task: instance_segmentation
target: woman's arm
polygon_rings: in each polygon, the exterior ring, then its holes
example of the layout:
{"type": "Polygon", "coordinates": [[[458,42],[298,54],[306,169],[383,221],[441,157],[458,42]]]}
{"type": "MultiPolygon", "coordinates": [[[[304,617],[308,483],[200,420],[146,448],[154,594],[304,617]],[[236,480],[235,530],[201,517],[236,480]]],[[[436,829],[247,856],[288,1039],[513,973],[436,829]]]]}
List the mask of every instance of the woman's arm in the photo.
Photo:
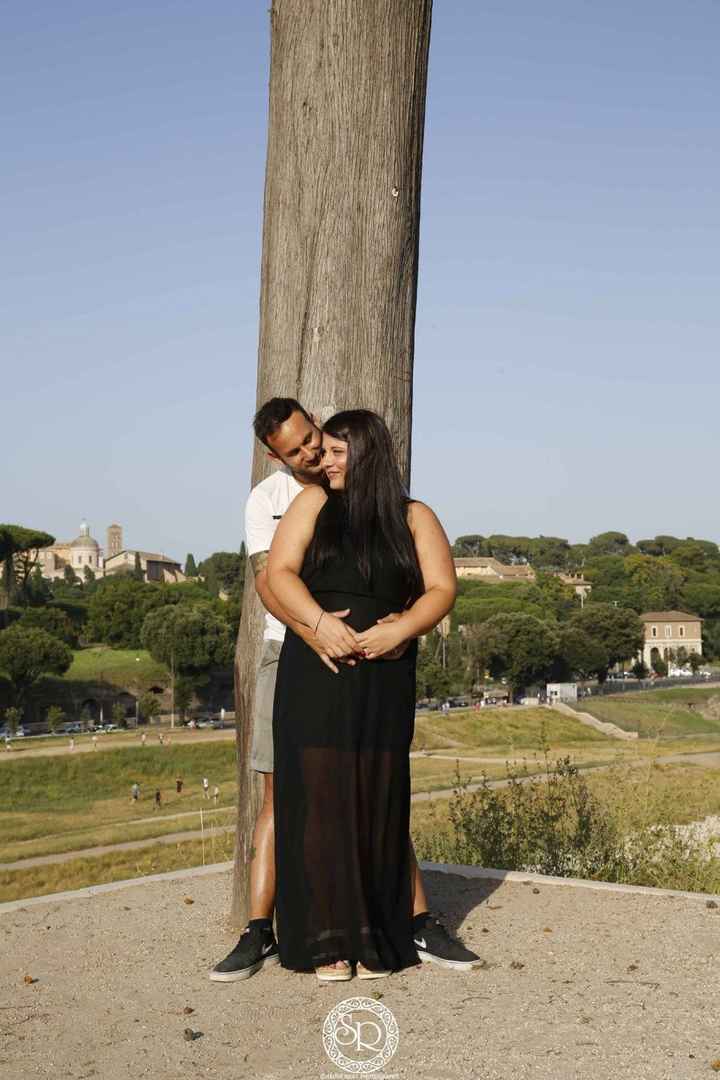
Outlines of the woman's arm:
{"type": "Polygon", "coordinates": [[[312,596],[299,575],[306,552],[312,539],[317,517],[327,499],[325,492],[317,484],[308,487],[295,498],[281,520],[273,538],[267,563],[267,584],[282,608],[294,619],[310,628],[318,639],[328,655],[335,658],[346,656],[357,651],[355,632],[339,618],[325,611],[312,596]]]}
{"type": "Polygon", "coordinates": [[[442,526],[433,511],[423,503],[413,502],[408,508],[408,522],[414,541],[424,586],[424,592],[409,609],[402,613],[399,618],[389,624],[377,625],[358,635],[358,644],[363,648],[368,659],[376,658],[395,648],[402,642],[421,635],[434,628],[453,607],[457,590],[457,580],[450,545],[442,526]]]}

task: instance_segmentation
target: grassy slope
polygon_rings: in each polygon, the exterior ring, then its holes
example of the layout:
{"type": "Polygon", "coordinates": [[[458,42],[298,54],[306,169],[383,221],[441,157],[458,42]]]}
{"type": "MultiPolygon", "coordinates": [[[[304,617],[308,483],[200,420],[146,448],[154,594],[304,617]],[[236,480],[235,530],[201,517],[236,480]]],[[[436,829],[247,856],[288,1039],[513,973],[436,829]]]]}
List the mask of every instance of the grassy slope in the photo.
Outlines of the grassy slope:
{"type": "Polygon", "coordinates": [[[165,665],[154,660],[146,650],[134,650],[114,649],[104,646],[93,646],[74,652],[73,663],[64,676],[65,680],[97,682],[102,679],[121,687],[134,685],[138,682],[147,685],[154,681],[163,686],[168,685],[170,677],[165,665]]]}
{"type": "Polygon", "coordinates": [[[720,691],[716,688],[689,687],[685,688],[653,690],[584,699],[573,706],[578,710],[587,712],[601,720],[611,722],[624,729],[638,731],[640,737],[693,735],[706,733],[720,736],[720,691]]]}

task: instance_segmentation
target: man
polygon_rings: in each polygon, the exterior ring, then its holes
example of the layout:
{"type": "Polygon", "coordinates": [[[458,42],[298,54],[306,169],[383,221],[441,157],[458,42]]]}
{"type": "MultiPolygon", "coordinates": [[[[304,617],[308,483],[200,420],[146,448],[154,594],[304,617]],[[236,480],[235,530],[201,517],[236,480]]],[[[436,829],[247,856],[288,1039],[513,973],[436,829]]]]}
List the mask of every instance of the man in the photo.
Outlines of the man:
{"type": "MultiPolygon", "coordinates": [[[[292,618],[280,605],[267,584],[267,557],[277,525],[296,495],[308,485],[323,483],[321,433],[314,420],[295,399],[273,398],[259,409],[253,421],[255,436],[266,446],[269,458],[283,466],[253,488],[247,501],[245,518],[247,552],[254,574],[255,588],[266,610],[263,647],[256,685],[251,767],[264,775],[263,803],[255,825],[250,876],[250,919],[235,949],[210,972],[210,980],[225,982],[248,978],[262,968],[280,962],[273,927],[275,888],[272,715],[278,661],[287,625],[298,634],[333,672],[339,671],[310,628],[292,618]]],[[[421,958],[448,967],[467,970],[480,959],[453,939],[429,913],[421,875],[411,847],[411,860],[414,871],[414,936],[421,958]]],[[[333,613],[341,617],[350,613],[346,610],[333,613]]]]}

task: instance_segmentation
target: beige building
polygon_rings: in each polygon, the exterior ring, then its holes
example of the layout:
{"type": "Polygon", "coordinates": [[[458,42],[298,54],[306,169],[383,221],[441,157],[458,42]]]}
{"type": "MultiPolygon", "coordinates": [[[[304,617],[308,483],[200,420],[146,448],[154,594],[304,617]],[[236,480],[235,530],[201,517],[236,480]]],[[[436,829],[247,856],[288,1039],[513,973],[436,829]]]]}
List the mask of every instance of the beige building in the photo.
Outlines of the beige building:
{"type": "MultiPolygon", "coordinates": [[[[455,558],[454,562],[458,578],[467,578],[486,581],[490,583],[523,582],[535,582],[537,574],[529,564],[506,565],[493,557],[474,557],[472,558],[455,558]]],[[[584,600],[592,589],[592,584],[580,573],[554,572],[552,576],[559,578],[564,584],[573,588],[576,594],[584,600]]]]}
{"type": "MultiPolygon", "coordinates": [[[[82,579],[86,568],[90,569],[97,578],[120,571],[134,570],[136,551],[124,549],[122,527],[115,523],[107,528],[107,545],[105,551],[91,535],[88,524],[83,520],[79,536],[70,541],[59,541],[52,545],[38,550],[38,561],[43,577],[53,580],[64,577],[66,568],[70,567],[82,579]]],[[[179,563],[166,555],[162,554],[139,551],[140,563],[145,580],[173,582],[186,580],[179,563]]]]}
{"type": "Polygon", "coordinates": [[[531,582],[536,580],[536,573],[529,564],[506,565],[493,557],[477,557],[475,558],[455,558],[454,562],[458,578],[467,578],[483,580],[493,583],[513,581],[522,581],[531,582]]]}
{"type": "Polygon", "coordinates": [[[652,667],[653,660],[659,658],[669,662],[676,657],[679,649],[684,649],[686,654],[695,653],[702,655],[702,620],[699,616],[685,612],[675,611],[641,613],[640,618],[644,625],[645,641],[641,658],[648,668],[652,667]]]}
{"type": "Polygon", "coordinates": [[[38,561],[43,577],[53,580],[64,576],[66,567],[70,567],[81,579],[87,566],[97,577],[103,575],[103,552],[98,542],[90,534],[88,524],[83,520],[79,536],[70,541],[59,541],[52,545],[38,550],[38,561]]]}
{"type": "Polygon", "coordinates": [[[157,581],[170,583],[181,582],[187,580],[181,568],[181,564],[164,554],[130,550],[123,550],[105,560],[105,574],[110,575],[114,573],[132,571],[135,567],[135,557],[138,556],[145,581],[157,581]]]}

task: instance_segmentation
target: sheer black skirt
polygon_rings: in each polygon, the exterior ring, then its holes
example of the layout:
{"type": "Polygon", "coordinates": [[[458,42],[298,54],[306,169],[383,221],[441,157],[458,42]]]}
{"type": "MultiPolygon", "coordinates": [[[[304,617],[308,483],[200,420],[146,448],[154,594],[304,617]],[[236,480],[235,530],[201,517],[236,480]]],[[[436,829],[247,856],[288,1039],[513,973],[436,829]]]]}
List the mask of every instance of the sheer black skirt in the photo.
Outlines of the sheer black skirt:
{"type": "MultiPolygon", "coordinates": [[[[365,964],[368,968],[396,970],[418,962],[412,935],[412,885],[409,840],[410,794],[409,750],[413,735],[415,702],[415,644],[400,661],[360,661],[355,668],[340,664],[340,674],[333,674],[301,639],[288,629],[279,662],[273,721],[275,767],[274,788],[277,927],[281,964],[300,971],[342,959],[365,964]]],[[[391,609],[374,598],[328,592],[316,596],[326,610],[352,609],[348,620],[357,630],[370,625],[391,609]]]]}

